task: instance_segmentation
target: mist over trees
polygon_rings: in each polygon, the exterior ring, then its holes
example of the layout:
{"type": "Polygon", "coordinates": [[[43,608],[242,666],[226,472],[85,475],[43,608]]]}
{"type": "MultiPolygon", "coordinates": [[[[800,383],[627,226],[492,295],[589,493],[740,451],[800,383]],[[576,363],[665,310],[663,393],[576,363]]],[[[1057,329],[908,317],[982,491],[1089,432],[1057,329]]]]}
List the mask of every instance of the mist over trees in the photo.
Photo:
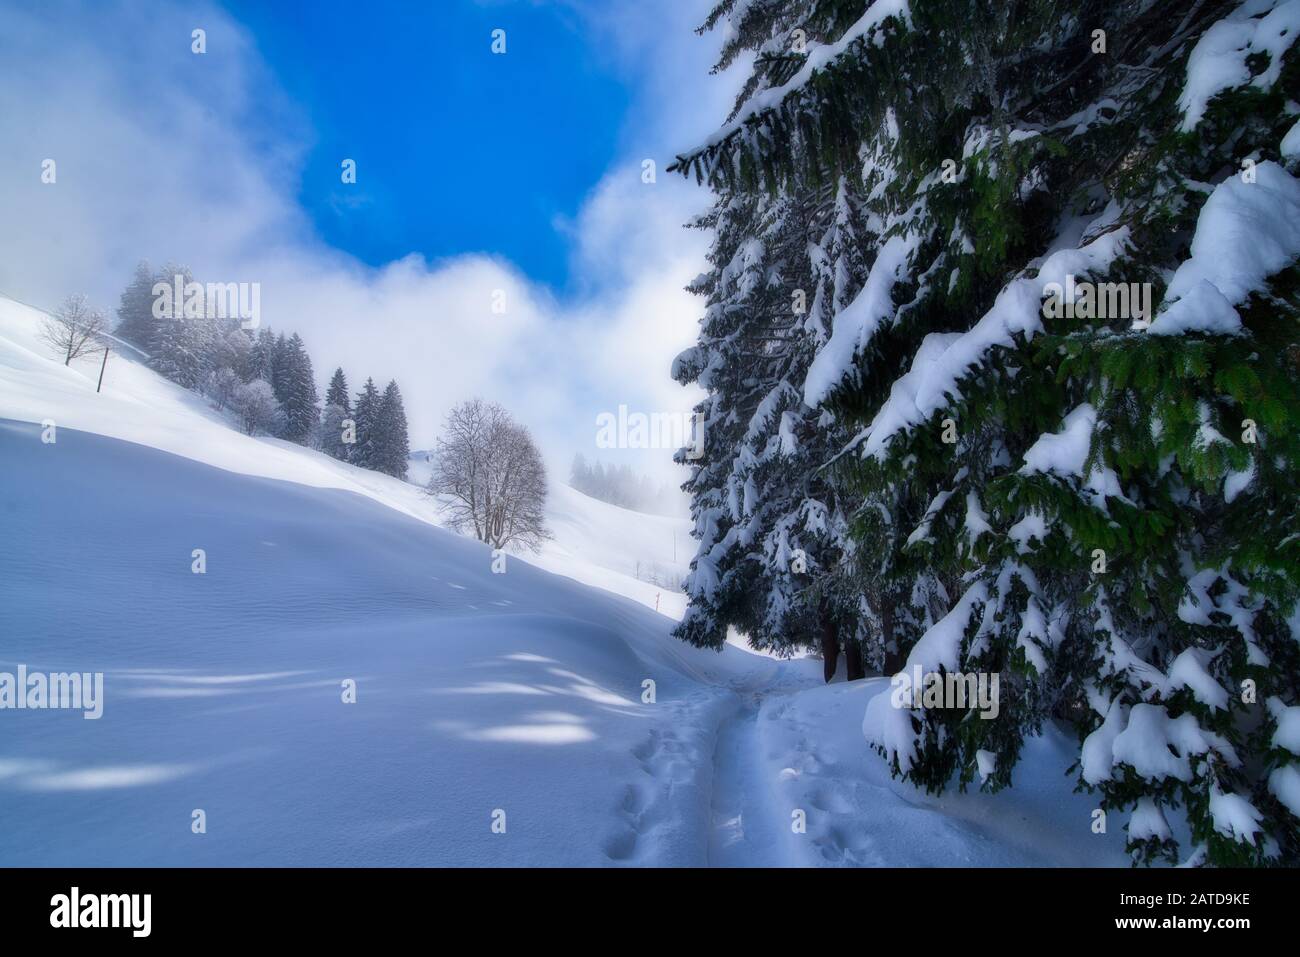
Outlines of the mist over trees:
{"type": "Polygon", "coordinates": [[[550,536],[543,517],[548,485],[541,455],[528,430],[514,421],[502,406],[475,398],[456,406],[448,415],[433,457],[433,471],[426,490],[432,496],[440,497],[451,529],[470,532],[477,539],[499,549],[513,545],[537,551],[550,536]]]}
{"type": "MultiPolygon", "coordinates": [[[[333,371],[322,408],[313,365],[306,343],[298,333],[277,333],[257,317],[222,316],[185,265],[170,263],[157,271],[141,260],[120,297],[114,335],[145,353],[149,367],[177,384],[207,396],[216,411],[231,411],[241,429],[251,435],[264,434],[320,449],[335,458],[405,480],[409,450],[406,415],[400,388],[391,380],[381,395],[370,379],[355,401],[350,397],[343,369],[333,371]],[[195,294],[176,301],[177,290],[187,290],[194,283],[195,294]]],[[[49,322],[60,330],[60,349],[80,338],[93,313],[77,312],[65,321],[56,314],[49,322]]]]}
{"type": "Polygon", "coordinates": [[[612,465],[597,460],[590,462],[579,452],[573,461],[568,482],[569,486],[593,498],[621,507],[650,514],[675,515],[680,513],[685,503],[677,487],[667,484],[656,484],[626,464],[612,465]]]}

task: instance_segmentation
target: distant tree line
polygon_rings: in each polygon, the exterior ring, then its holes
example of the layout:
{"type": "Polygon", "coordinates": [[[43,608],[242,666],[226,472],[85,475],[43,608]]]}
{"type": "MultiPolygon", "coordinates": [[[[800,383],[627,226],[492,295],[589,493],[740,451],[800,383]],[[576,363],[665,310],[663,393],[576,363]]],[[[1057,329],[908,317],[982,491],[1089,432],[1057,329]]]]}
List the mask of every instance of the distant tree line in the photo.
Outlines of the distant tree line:
{"type": "Polygon", "coordinates": [[[589,462],[580,452],[574,458],[568,484],[574,489],[599,500],[625,508],[655,514],[675,514],[678,494],[674,487],[655,484],[626,465],[610,465],[597,460],[589,462]]]}
{"type": "Polygon", "coordinates": [[[194,281],[188,267],[170,263],[156,273],[143,261],[120,297],[115,335],[147,353],[149,366],[178,385],[207,396],[218,411],[230,410],[247,435],[266,434],[321,450],[342,461],[406,479],[409,448],[407,422],[400,390],[395,379],[380,393],[371,378],[353,400],[342,369],[335,369],[321,407],[311,359],[299,334],[283,335],[264,325],[255,332],[244,328],[238,316],[222,316],[201,301],[170,302],[161,310],[155,288],[188,288],[194,281]]]}

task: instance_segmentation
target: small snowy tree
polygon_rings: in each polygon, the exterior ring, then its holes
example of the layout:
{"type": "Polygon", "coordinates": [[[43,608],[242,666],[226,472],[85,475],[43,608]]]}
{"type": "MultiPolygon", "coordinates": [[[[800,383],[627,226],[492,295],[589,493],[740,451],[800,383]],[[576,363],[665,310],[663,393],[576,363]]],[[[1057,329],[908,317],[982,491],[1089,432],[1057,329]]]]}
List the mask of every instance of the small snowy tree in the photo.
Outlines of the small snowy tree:
{"type": "Polygon", "coordinates": [[[204,384],[204,390],[211,400],[218,411],[222,411],[231,405],[236,394],[242,384],[237,374],[230,367],[223,367],[210,372],[204,384]]]}
{"type": "Polygon", "coordinates": [[[106,331],[103,314],[90,306],[85,294],[76,294],[69,297],[51,314],[42,318],[40,336],[68,366],[72,360],[87,354],[96,348],[99,334],[106,331]]]}
{"type": "Polygon", "coordinates": [[[351,402],[346,379],[341,367],[335,370],[327,387],[325,399],[325,404],[338,406],[345,413],[351,412],[351,402]]]}
{"type": "Polygon", "coordinates": [[[336,368],[331,378],[326,394],[321,427],[321,449],[334,458],[344,461],[349,460],[350,446],[345,440],[345,421],[351,418],[351,401],[345,377],[342,368],[336,368]]]}
{"type": "Polygon", "coordinates": [[[269,383],[259,379],[248,383],[243,383],[235,390],[231,406],[238,416],[242,427],[246,434],[251,435],[275,431],[281,417],[281,410],[275,399],[273,390],[269,383]]]}
{"type": "Polygon", "coordinates": [[[242,379],[247,366],[252,344],[248,334],[234,322],[224,321],[218,326],[211,342],[211,348],[207,364],[212,370],[229,369],[242,379]]]}

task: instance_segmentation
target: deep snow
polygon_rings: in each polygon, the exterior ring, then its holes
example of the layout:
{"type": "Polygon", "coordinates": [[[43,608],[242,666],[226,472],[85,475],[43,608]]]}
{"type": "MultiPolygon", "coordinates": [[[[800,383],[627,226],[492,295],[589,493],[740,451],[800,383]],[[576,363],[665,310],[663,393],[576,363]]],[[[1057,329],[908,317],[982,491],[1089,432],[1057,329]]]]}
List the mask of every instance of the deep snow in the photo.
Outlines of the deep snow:
{"type": "Polygon", "coordinates": [[[556,540],[536,559],[509,558],[506,574],[493,574],[487,548],[436,527],[437,508],[413,487],[282,442],[239,435],[201,401],[121,356],[110,359],[104,394],[95,394],[96,362],[65,368],[47,358],[34,334],[38,313],[0,298],[0,670],[105,671],[104,715],[95,722],[68,711],[0,711],[0,864],[578,864],[1123,864],[1122,834],[1092,835],[1089,798],[1070,793],[1070,744],[1054,736],[1030,743],[1013,792],[928,797],[896,782],[861,737],[862,714],[883,680],[820,685],[820,661],[777,661],[730,646],[718,655],[672,639],[673,594],[635,577],[636,561],[662,562],[678,523],[629,513],[563,489],[551,501],[556,540]],[[195,548],[206,550],[206,574],[190,571],[195,548]],[[207,833],[191,833],[193,810],[206,812],[207,833]],[[40,441],[45,418],[58,424],[55,444],[40,441]],[[357,703],[342,701],[344,679],[356,681],[357,703]],[[642,701],[645,679],[655,681],[656,702],[642,701]],[[492,831],[495,811],[505,811],[505,834],[492,831]],[[806,834],[791,828],[802,812],[806,834]]]}

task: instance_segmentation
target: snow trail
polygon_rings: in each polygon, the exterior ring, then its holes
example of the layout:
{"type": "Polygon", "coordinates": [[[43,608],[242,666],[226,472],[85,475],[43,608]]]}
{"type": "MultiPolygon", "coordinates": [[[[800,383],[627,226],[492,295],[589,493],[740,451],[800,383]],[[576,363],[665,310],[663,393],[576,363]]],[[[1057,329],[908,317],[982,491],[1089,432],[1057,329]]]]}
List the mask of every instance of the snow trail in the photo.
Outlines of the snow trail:
{"type": "Polygon", "coordinates": [[[790,809],[784,806],[769,755],[763,753],[764,742],[759,725],[771,702],[815,685],[821,662],[778,660],[754,655],[752,671],[732,680],[729,687],[735,699],[734,707],[716,725],[712,758],[712,790],[707,851],[708,865],[719,868],[788,866],[796,862],[790,840],[790,809]]]}
{"type": "Polygon", "coordinates": [[[773,805],[774,795],[769,782],[763,779],[759,749],[758,719],[762,695],[750,694],[740,700],[735,711],[723,720],[718,728],[713,757],[713,787],[707,861],[711,867],[779,866],[791,863],[788,848],[783,846],[781,822],[773,805]]]}

